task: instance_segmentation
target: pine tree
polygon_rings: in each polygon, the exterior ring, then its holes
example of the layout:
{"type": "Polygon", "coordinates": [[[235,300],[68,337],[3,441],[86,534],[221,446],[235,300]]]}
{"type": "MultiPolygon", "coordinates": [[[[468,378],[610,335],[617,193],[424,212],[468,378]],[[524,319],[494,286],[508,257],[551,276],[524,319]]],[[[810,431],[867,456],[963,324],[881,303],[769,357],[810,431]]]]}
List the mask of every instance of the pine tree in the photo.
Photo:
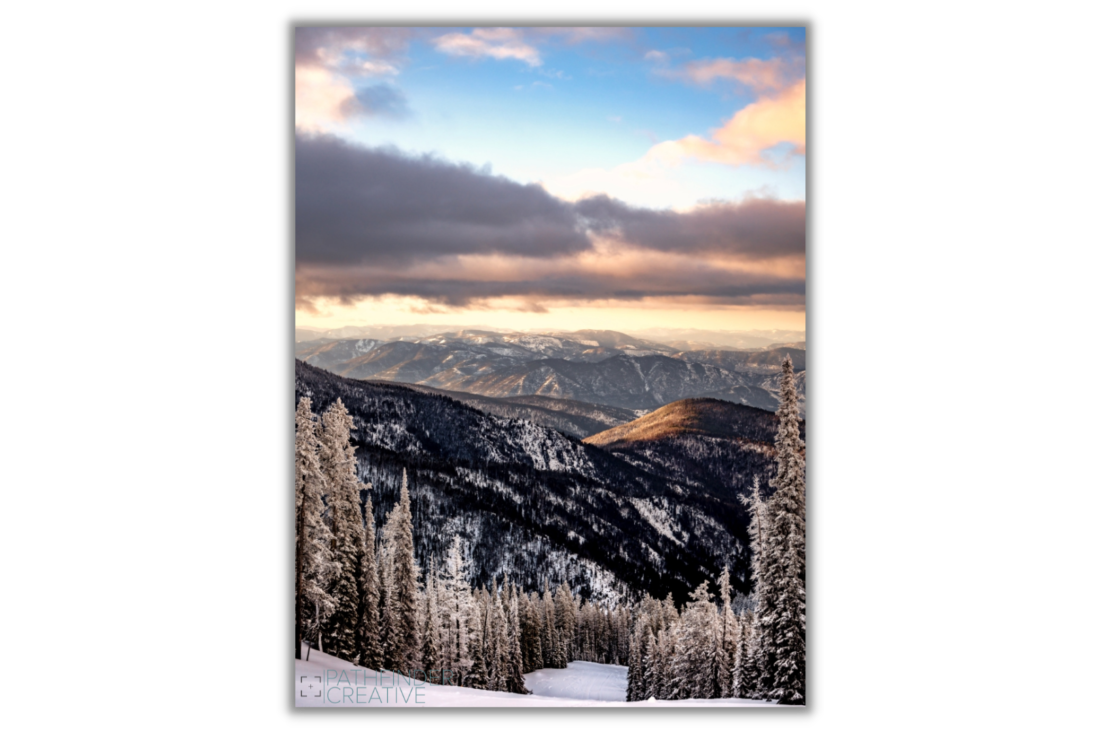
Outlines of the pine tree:
{"type": "Polygon", "coordinates": [[[501,631],[500,627],[502,615],[496,583],[494,578],[491,593],[487,596],[486,604],[485,643],[486,689],[494,691],[501,691],[503,682],[502,667],[501,631]]]}
{"type": "Polygon", "coordinates": [[[320,628],[336,607],[327,589],[333,566],[330,547],[331,533],[322,518],[324,510],[325,479],[320,465],[317,426],[309,397],[301,397],[296,410],[295,472],[296,506],[295,659],[300,659],[302,642],[307,635],[309,626],[320,628]]]}
{"type": "Polygon", "coordinates": [[[411,516],[411,506],[408,489],[407,475],[403,472],[399,501],[391,518],[393,522],[393,626],[390,632],[393,636],[393,661],[395,670],[403,672],[412,668],[419,647],[417,622],[418,590],[418,568],[415,560],[411,516]]]}
{"type": "Polygon", "coordinates": [[[524,677],[524,663],[521,639],[522,635],[521,613],[520,608],[522,595],[518,593],[514,583],[510,583],[506,580],[508,591],[506,598],[507,626],[508,630],[507,645],[508,668],[507,691],[519,694],[530,694],[530,690],[526,689],[524,677]]]}
{"type": "Polygon", "coordinates": [[[455,534],[452,541],[442,573],[441,603],[443,620],[443,666],[453,675],[458,675],[468,670],[471,662],[468,651],[469,635],[472,601],[469,585],[465,576],[465,562],[462,555],[461,539],[455,534]]]}
{"type": "Polygon", "coordinates": [[[691,600],[681,618],[676,641],[672,675],[675,682],[675,699],[708,699],[715,696],[717,617],[705,580],[691,594],[691,600]]]}
{"type": "Polygon", "coordinates": [[[380,585],[376,556],[373,505],[369,495],[364,510],[364,529],[359,591],[361,608],[360,622],[357,632],[359,665],[369,669],[380,670],[383,664],[383,654],[380,603],[380,585]]]}
{"type": "Polygon", "coordinates": [[[563,582],[558,588],[555,595],[555,603],[557,620],[561,631],[562,649],[565,662],[571,661],[574,657],[573,645],[577,622],[577,608],[567,583],[563,582]]]}
{"type": "Polygon", "coordinates": [[[677,683],[673,676],[673,665],[678,623],[661,629],[657,636],[657,650],[656,663],[652,668],[654,696],[658,699],[677,699],[678,687],[677,683]]]}
{"type": "Polygon", "coordinates": [[[719,643],[716,688],[719,697],[730,697],[733,693],[737,648],[737,626],[731,606],[731,590],[728,566],[725,566],[719,580],[720,601],[722,605],[721,618],[721,630],[719,643]]]}
{"type": "Polygon", "coordinates": [[[483,599],[483,595],[480,591],[474,596],[473,607],[476,612],[476,624],[472,625],[469,652],[471,659],[470,669],[464,684],[469,687],[477,689],[486,689],[489,681],[486,660],[486,642],[488,635],[488,612],[487,605],[483,599]]]}
{"type": "Polygon", "coordinates": [[[771,483],[775,493],[769,501],[769,529],[765,554],[774,569],[774,608],[769,609],[768,625],[774,656],[774,669],[770,680],[771,694],[781,704],[805,705],[806,610],[805,605],[805,480],[804,444],[800,436],[797,395],[792,361],[789,355],[784,359],[780,394],[779,425],[776,442],[777,456],[777,472],[771,483]]]}
{"type": "Polygon", "coordinates": [[[770,689],[774,668],[774,642],[771,625],[775,606],[775,579],[777,564],[771,557],[771,517],[768,504],[760,494],[759,478],[754,476],[752,491],[748,497],[742,496],[741,501],[749,508],[751,518],[749,527],[750,545],[752,556],[753,595],[756,610],[753,627],[754,639],[754,674],[751,685],[754,690],[762,691],[770,689]]]}
{"type": "Polygon", "coordinates": [[[543,631],[540,609],[540,605],[537,594],[531,593],[527,598],[525,606],[526,613],[525,634],[525,648],[524,648],[526,671],[530,672],[545,667],[544,657],[542,645],[543,631]]]}
{"type": "Polygon", "coordinates": [[[378,559],[379,585],[379,603],[381,622],[381,639],[383,651],[383,666],[390,671],[395,670],[394,657],[396,635],[395,630],[398,624],[396,598],[394,586],[394,537],[398,507],[394,507],[386,516],[382,529],[382,535],[378,559]]]}
{"type": "Polygon", "coordinates": [[[330,649],[329,653],[349,661],[356,661],[358,654],[356,635],[361,618],[359,589],[364,538],[364,531],[359,499],[360,491],[364,486],[359,482],[355,453],[349,437],[354,423],[341,400],[337,399],[323,415],[323,429],[320,441],[320,463],[329,491],[329,509],[332,527],[334,560],[340,568],[333,579],[330,591],[335,604],[335,609],[327,625],[326,644],[330,649]]]}
{"type": "Polygon", "coordinates": [[[434,681],[439,678],[432,676],[439,674],[440,622],[438,606],[438,596],[436,576],[434,569],[434,564],[430,563],[428,578],[425,589],[425,611],[422,635],[421,665],[425,674],[425,680],[434,681]]]}
{"type": "Polygon", "coordinates": [[[662,685],[663,681],[663,674],[658,637],[651,630],[647,630],[644,648],[638,652],[644,660],[642,675],[643,686],[637,699],[646,700],[650,698],[663,699],[662,685]]]}
{"type": "Polygon", "coordinates": [[[555,605],[549,588],[548,581],[544,581],[544,589],[542,600],[544,631],[543,648],[544,662],[548,668],[564,668],[565,666],[560,646],[560,633],[557,626],[555,609],[555,605]]]}
{"type": "Polygon", "coordinates": [[[732,696],[738,698],[752,698],[756,696],[755,682],[757,675],[755,661],[755,645],[753,641],[755,634],[753,627],[753,613],[749,610],[740,618],[736,661],[734,675],[732,696]]]}

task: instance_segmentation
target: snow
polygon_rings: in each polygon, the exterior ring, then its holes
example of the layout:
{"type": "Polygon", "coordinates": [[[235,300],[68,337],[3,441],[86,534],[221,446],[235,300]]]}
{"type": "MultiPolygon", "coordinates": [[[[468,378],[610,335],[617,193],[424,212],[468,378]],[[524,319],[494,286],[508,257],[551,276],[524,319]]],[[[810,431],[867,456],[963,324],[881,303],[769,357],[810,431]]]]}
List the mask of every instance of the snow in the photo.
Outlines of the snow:
{"type": "Polygon", "coordinates": [[[684,544],[673,533],[672,526],[674,522],[665,510],[645,499],[631,497],[630,500],[641,516],[659,533],[679,545],[684,544]]]}
{"type": "Polygon", "coordinates": [[[625,702],[626,696],[628,667],[623,666],[576,661],[568,664],[566,669],[541,669],[525,675],[526,685],[535,695],[576,700],[593,700],[613,702],[625,702]]]}
{"type": "Polygon", "coordinates": [[[565,670],[538,670],[526,676],[527,684],[536,694],[526,695],[429,684],[390,673],[380,673],[362,668],[316,650],[309,652],[310,660],[305,662],[306,649],[303,645],[302,660],[295,660],[294,694],[296,707],[550,707],[599,706],[603,707],[728,706],[765,706],[773,703],[740,699],[624,702],[627,667],[572,661],[565,670]]]}

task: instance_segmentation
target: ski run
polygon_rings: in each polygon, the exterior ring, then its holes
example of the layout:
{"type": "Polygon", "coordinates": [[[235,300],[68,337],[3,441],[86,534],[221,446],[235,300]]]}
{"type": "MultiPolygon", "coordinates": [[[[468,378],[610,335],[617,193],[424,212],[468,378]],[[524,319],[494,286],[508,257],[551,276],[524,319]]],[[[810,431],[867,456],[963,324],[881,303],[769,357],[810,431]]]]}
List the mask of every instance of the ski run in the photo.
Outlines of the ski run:
{"type": "Polygon", "coordinates": [[[767,701],[736,699],[679,700],[653,700],[626,703],[627,668],[623,666],[571,661],[565,669],[540,669],[525,676],[527,686],[535,694],[527,695],[430,684],[390,673],[379,673],[356,666],[330,655],[303,647],[301,660],[295,660],[295,699],[297,707],[695,707],[744,707],[774,705],[767,701]]]}

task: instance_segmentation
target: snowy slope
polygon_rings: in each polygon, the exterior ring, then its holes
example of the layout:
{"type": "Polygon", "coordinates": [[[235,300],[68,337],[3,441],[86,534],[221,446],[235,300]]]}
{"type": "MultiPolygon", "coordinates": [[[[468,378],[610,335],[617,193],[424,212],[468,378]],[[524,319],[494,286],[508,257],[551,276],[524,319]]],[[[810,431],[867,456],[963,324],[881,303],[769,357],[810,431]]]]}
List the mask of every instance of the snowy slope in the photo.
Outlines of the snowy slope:
{"type": "Polygon", "coordinates": [[[626,698],[628,668],[624,666],[575,661],[568,664],[566,669],[540,669],[524,676],[526,685],[535,695],[576,700],[592,700],[612,702],[624,702],[626,698]]]}
{"type": "Polygon", "coordinates": [[[606,697],[619,695],[625,699],[626,667],[580,662],[571,663],[567,670],[539,670],[527,676],[528,688],[538,688],[539,694],[521,695],[415,682],[406,677],[376,673],[314,650],[309,653],[310,661],[304,661],[305,651],[303,646],[303,659],[295,661],[294,695],[296,707],[561,707],[565,706],[636,707],[755,706],[772,704],[758,701],[731,699],[720,700],[652,701],[632,703],[609,701],[606,697]],[[563,698],[561,694],[576,694],[583,699],[563,698]]]}
{"type": "Polygon", "coordinates": [[[370,484],[377,525],[394,506],[403,471],[407,471],[412,503],[416,554],[423,567],[444,555],[454,536],[459,536],[471,566],[471,583],[488,586],[506,576],[526,589],[568,582],[573,590],[589,600],[619,602],[646,592],[663,599],[670,591],[681,604],[702,580],[713,581],[728,562],[737,592],[748,591],[747,520],[742,506],[641,469],[609,452],[530,422],[488,415],[450,398],[393,384],[348,380],[296,361],[296,394],[311,397],[314,411],[321,413],[339,397],[355,421],[354,439],[362,482],[370,484]],[[664,533],[655,528],[652,517],[659,508],[668,527],[664,533]]]}

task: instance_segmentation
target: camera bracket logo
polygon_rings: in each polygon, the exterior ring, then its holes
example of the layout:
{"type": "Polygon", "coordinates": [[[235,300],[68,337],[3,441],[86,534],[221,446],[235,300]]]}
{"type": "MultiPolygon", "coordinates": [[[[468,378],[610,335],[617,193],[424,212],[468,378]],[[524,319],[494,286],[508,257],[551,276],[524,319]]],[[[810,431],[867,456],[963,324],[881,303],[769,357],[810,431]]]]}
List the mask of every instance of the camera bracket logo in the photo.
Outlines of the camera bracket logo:
{"type": "Polygon", "coordinates": [[[321,697],[323,685],[321,676],[300,676],[300,697],[321,697]]]}

